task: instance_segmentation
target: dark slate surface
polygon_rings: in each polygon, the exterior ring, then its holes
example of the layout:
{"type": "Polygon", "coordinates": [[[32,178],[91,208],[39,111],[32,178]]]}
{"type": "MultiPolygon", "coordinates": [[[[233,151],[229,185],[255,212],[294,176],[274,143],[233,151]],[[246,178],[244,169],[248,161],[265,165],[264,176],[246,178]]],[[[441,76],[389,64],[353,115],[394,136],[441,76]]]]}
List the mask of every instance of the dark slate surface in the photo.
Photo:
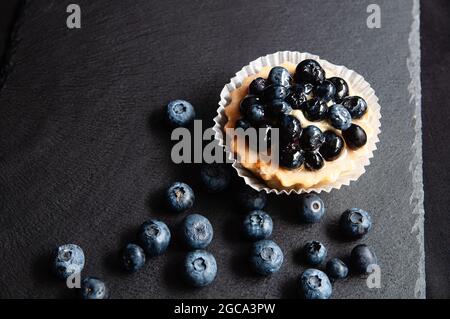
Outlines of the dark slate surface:
{"type": "Polygon", "coordinates": [[[291,1],[258,2],[258,11],[250,1],[234,3],[193,1],[180,7],[176,1],[155,2],[141,1],[79,1],[83,11],[83,29],[68,31],[65,26],[65,5],[58,1],[34,2],[27,5],[19,36],[21,40],[13,59],[14,68],[0,94],[0,240],[3,244],[0,259],[0,297],[62,297],[74,295],[48,273],[48,250],[58,244],[74,241],[83,247],[87,256],[86,274],[100,276],[106,279],[114,297],[182,297],[295,297],[295,280],[304,267],[298,257],[299,248],[309,239],[320,239],[328,246],[331,256],[345,256],[356,243],[344,242],[335,232],[338,213],[351,206],[364,207],[372,212],[375,222],[373,233],[364,241],[376,248],[382,269],[382,289],[368,290],[363,279],[354,277],[335,285],[334,297],[405,297],[424,296],[420,271],[420,234],[412,230],[416,221],[413,189],[420,191],[420,185],[414,185],[410,163],[417,154],[412,144],[415,136],[414,109],[407,89],[411,80],[406,64],[409,53],[408,39],[412,20],[412,1],[381,1],[383,26],[380,30],[368,30],[365,23],[368,1],[340,3],[334,1],[306,2],[293,6],[291,1]],[[255,277],[246,265],[245,257],[249,246],[235,231],[242,217],[233,203],[233,191],[218,195],[208,195],[199,189],[192,166],[176,166],[170,163],[170,134],[160,123],[160,110],[169,99],[181,97],[191,100],[207,125],[211,125],[221,88],[237,70],[258,56],[284,49],[308,51],[358,71],[371,83],[380,99],[383,115],[381,141],[372,164],[365,175],[350,187],[323,196],[329,208],[327,216],[321,225],[307,226],[298,224],[293,210],[295,198],[271,197],[268,209],[275,219],[274,239],[285,250],[286,260],[282,272],[269,278],[255,277]],[[213,286],[200,290],[190,289],[181,282],[179,268],[186,250],[176,240],[169,253],[164,256],[150,260],[145,270],[133,276],[123,275],[116,267],[115,260],[119,246],[133,239],[137,227],[147,218],[156,217],[165,220],[174,230],[183,216],[173,216],[159,206],[159,194],[170,182],[179,179],[192,182],[199,196],[194,210],[207,215],[215,226],[216,237],[209,249],[215,254],[219,265],[219,275],[213,286]],[[322,26],[317,29],[317,9],[322,11],[322,26]]]}

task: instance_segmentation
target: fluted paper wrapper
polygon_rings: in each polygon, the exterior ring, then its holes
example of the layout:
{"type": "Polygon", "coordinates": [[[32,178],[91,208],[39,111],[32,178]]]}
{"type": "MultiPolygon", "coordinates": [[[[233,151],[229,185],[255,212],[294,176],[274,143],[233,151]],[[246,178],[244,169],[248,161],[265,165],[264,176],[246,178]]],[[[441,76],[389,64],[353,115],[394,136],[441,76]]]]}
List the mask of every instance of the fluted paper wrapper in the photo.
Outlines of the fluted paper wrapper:
{"type": "Polygon", "coordinates": [[[365,167],[370,165],[370,160],[373,156],[373,152],[377,149],[376,145],[379,141],[378,137],[381,125],[380,120],[381,118],[380,107],[378,99],[370,85],[363,77],[354,71],[342,66],[335,65],[315,55],[305,53],[286,51],[282,51],[259,58],[253,61],[248,65],[243,67],[230,81],[223,89],[220,95],[219,107],[217,111],[217,115],[214,119],[215,124],[213,128],[215,132],[215,137],[221,146],[225,147],[228,159],[232,164],[238,175],[243,178],[246,184],[259,191],[264,191],[268,193],[285,194],[318,192],[329,192],[333,189],[339,189],[344,185],[349,185],[351,181],[356,181],[361,175],[365,173],[365,167]],[[339,177],[335,182],[324,185],[320,187],[304,188],[287,188],[279,189],[269,187],[266,182],[242,166],[235,158],[235,156],[225,142],[225,136],[224,127],[228,120],[225,114],[225,109],[231,100],[231,92],[241,86],[245,78],[257,74],[265,67],[272,67],[280,65],[286,62],[297,64],[306,59],[313,59],[317,61],[325,68],[333,71],[334,75],[342,78],[347,81],[351,91],[357,91],[359,96],[365,99],[369,107],[374,114],[368,124],[374,129],[374,133],[367,137],[366,152],[360,155],[357,162],[360,164],[349,173],[339,177]]]}

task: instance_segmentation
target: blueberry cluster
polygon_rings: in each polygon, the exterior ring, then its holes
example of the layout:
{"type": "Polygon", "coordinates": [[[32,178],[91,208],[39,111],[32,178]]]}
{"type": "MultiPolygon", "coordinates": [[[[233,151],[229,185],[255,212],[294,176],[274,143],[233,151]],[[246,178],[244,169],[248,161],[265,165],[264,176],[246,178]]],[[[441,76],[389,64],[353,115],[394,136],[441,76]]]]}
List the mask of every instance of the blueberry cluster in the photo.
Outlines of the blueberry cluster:
{"type": "Polygon", "coordinates": [[[326,73],[317,61],[309,59],[299,62],[293,78],[287,69],[279,66],[272,68],[267,79],[259,77],[253,80],[249,86],[248,95],[240,102],[240,111],[242,118],[238,119],[235,126],[244,130],[250,127],[265,128],[263,136],[258,136],[271,146],[271,128],[278,128],[280,133],[280,165],[288,169],[297,169],[303,165],[310,170],[318,170],[322,168],[325,161],[332,161],[338,158],[345,144],[352,149],[359,148],[366,144],[367,138],[364,128],[352,123],[352,119],[360,119],[367,112],[367,103],[363,98],[356,96],[349,96],[349,87],[344,79],[337,77],[326,79],[326,73]],[[315,124],[303,128],[298,118],[291,114],[293,109],[301,110],[308,121],[328,121],[335,130],[329,130],[322,132],[315,124]]]}

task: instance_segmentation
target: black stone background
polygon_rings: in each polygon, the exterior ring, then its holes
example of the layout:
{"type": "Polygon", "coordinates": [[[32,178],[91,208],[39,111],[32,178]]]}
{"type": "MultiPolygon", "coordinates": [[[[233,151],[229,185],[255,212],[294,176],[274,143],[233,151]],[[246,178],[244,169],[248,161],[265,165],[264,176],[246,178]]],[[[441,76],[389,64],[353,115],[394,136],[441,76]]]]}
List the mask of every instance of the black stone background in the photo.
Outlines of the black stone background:
{"type": "MultiPolygon", "coordinates": [[[[450,255],[449,251],[450,241],[448,234],[450,227],[450,220],[448,216],[448,208],[450,204],[449,170],[447,165],[450,161],[449,134],[446,134],[450,115],[450,111],[446,104],[448,85],[447,75],[450,70],[450,23],[448,18],[450,14],[450,7],[447,0],[421,1],[422,72],[422,89],[423,103],[422,107],[423,127],[423,150],[426,218],[425,225],[427,298],[450,298],[450,287],[448,278],[450,278],[450,255]],[[442,59],[444,63],[435,63],[442,59]]],[[[0,1],[0,55],[4,50],[14,16],[14,9],[18,0],[0,1]]],[[[41,267],[43,261],[37,261],[37,268],[41,267]]],[[[35,287],[40,286],[37,281],[35,287]]]]}

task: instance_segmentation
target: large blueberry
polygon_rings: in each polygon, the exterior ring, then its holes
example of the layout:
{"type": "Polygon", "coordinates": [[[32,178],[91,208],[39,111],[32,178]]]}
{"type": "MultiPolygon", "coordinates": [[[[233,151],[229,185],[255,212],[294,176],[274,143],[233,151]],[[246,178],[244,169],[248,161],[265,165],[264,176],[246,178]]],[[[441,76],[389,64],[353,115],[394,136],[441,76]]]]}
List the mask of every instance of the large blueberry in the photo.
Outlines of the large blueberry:
{"type": "Polygon", "coordinates": [[[66,279],[70,276],[74,274],[79,274],[83,270],[85,262],[85,257],[82,249],[78,245],[72,244],[67,244],[59,247],[54,250],[53,255],[53,269],[56,275],[61,279],[66,279]]]}
{"type": "Polygon", "coordinates": [[[352,117],[352,118],[357,119],[361,118],[366,112],[367,110],[367,102],[362,98],[358,96],[350,96],[346,98],[342,101],[342,105],[348,110],[352,117]]]}
{"type": "Polygon", "coordinates": [[[323,217],[325,213],[325,206],[322,200],[317,194],[313,193],[307,194],[301,194],[299,202],[297,208],[297,212],[299,216],[301,221],[307,223],[316,223],[320,221],[323,217]]]}
{"type": "Polygon", "coordinates": [[[349,128],[352,124],[352,119],[350,114],[346,108],[339,104],[334,104],[336,105],[331,106],[329,110],[329,116],[331,124],[334,128],[341,130],[345,130],[349,128]]]}
{"type": "Polygon", "coordinates": [[[326,267],[326,272],[328,276],[334,279],[343,279],[347,277],[349,272],[349,270],[347,266],[341,259],[337,258],[332,258],[327,262],[326,267]]]}
{"type": "Polygon", "coordinates": [[[340,228],[344,235],[354,238],[360,238],[367,234],[370,230],[372,226],[372,221],[371,217],[368,212],[358,208],[353,208],[347,210],[341,215],[339,225],[340,223],[340,228]]]}
{"type": "Polygon", "coordinates": [[[330,281],[327,275],[323,272],[319,270],[315,269],[306,269],[300,277],[300,289],[304,298],[307,299],[330,299],[332,292],[332,286],[330,281]]]}
{"type": "Polygon", "coordinates": [[[317,127],[313,125],[311,125],[303,129],[302,134],[300,141],[300,145],[303,150],[308,151],[314,151],[320,148],[324,142],[325,140],[324,136],[321,130],[317,127]]]}
{"type": "Polygon", "coordinates": [[[367,142],[367,137],[366,133],[363,128],[356,124],[352,124],[348,129],[343,131],[342,134],[347,146],[352,149],[356,149],[360,148],[366,144],[367,142]]]}
{"type": "Polygon", "coordinates": [[[251,256],[251,262],[253,267],[259,274],[264,275],[269,275],[279,271],[282,265],[284,257],[281,248],[274,242],[270,240],[262,240],[253,244],[251,256]]]}
{"type": "Polygon", "coordinates": [[[319,151],[320,153],[326,161],[332,161],[338,158],[344,147],[344,140],[338,135],[333,131],[329,130],[323,133],[325,140],[321,147],[319,151]]]}
{"type": "Polygon", "coordinates": [[[244,211],[261,210],[265,207],[267,199],[267,194],[262,191],[258,191],[246,185],[242,185],[237,191],[237,199],[238,203],[244,211]]]}
{"type": "Polygon", "coordinates": [[[267,80],[263,78],[259,77],[258,77],[251,82],[249,86],[249,94],[254,95],[262,96],[264,90],[269,84],[267,80]]]}
{"type": "Polygon", "coordinates": [[[183,212],[189,209],[193,206],[195,199],[194,192],[190,186],[184,183],[180,182],[175,182],[167,189],[166,194],[166,198],[168,206],[172,211],[177,212],[183,212]]]}
{"type": "Polygon", "coordinates": [[[360,244],[353,248],[351,252],[351,263],[352,269],[358,273],[362,273],[362,274],[371,272],[369,266],[377,265],[377,258],[374,252],[368,246],[364,244],[360,244]]]}
{"type": "Polygon", "coordinates": [[[144,265],[146,260],[144,250],[139,246],[135,244],[129,244],[123,249],[122,253],[121,258],[122,265],[126,271],[133,272],[135,272],[141,269],[144,265]]]}
{"type": "Polygon", "coordinates": [[[323,244],[318,241],[309,241],[304,247],[304,251],[305,261],[309,264],[315,266],[321,264],[325,259],[327,255],[327,250],[323,244]]]}
{"type": "Polygon", "coordinates": [[[292,142],[288,142],[281,145],[279,157],[279,165],[288,169],[295,169],[300,168],[303,164],[305,160],[305,153],[300,147],[299,143],[294,141],[292,142]]]}
{"type": "Polygon", "coordinates": [[[279,85],[287,87],[291,86],[292,78],[288,70],[283,67],[277,66],[272,68],[268,76],[268,79],[271,84],[275,85],[279,85]]]}
{"type": "Polygon", "coordinates": [[[195,250],[187,254],[184,265],[185,271],[185,276],[188,282],[195,287],[203,287],[208,285],[212,283],[216,277],[217,271],[217,264],[215,259],[212,254],[206,251],[202,250],[195,250]]]}
{"type": "Polygon", "coordinates": [[[106,299],[109,297],[109,293],[107,288],[105,284],[102,280],[99,279],[94,277],[86,277],[81,283],[81,288],[80,290],[82,299],[106,299]]]}
{"type": "Polygon", "coordinates": [[[298,120],[295,116],[286,114],[284,114],[280,116],[279,120],[280,138],[284,140],[289,140],[296,139],[300,138],[302,131],[300,120],[298,120]]]}
{"type": "Polygon", "coordinates": [[[309,171],[320,170],[324,165],[324,160],[322,156],[319,152],[306,152],[305,155],[305,166],[309,171]]]}
{"type": "Polygon", "coordinates": [[[279,100],[285,100],[289,93],[289,89],[287,87],[279,85],[269,85],[264,91],[263,95],[265,100],[266,101],[270,101],[278,99],[279,100]]]}
{"type": "Polygon", "coordinates": [[[166,251],[171,239],[171,234],[169,229],[166,224],[160,221],[156,220],[149,220],[142,224],[138,234],[142,247],[147,254],[151,256],[159,255],[166,251]]]}
{"type": "Polygon", "coordinates": [[[341,103],[345,97],[349,96],[349,88],[347,82],[343,79],[339,77],[333,77],[328,79],[335,87],[336,90],[333,99],[336,103],[341,103]]]}
{"type": "Polygon", "coordinates": [[[185,127],[189,125],[193,121],[195,117],[195,111],[193,106],[189,102],[182,100],[174,100],[167,105],[166,112],[169,124],[173,127],[185,127]]]}
{"type": "Polygon", "coordinates": [[[328,112],[328,107],[325,101],[323,100],[318,99],[314,98],[314,99],[309,100],[302,105],[302,108],[304,116],[310,121],[320,121],[326,119],[328,112]]]}
{"type": "Polygon", "coordinates": [[[199,214],[191,214],[186,217],[183,222],[182,231],[183,236],[186,243],[190,248],[197,249],[203,249],[207,247],[211,242],[213,238],[213,228],[209,220],[205,217],[199,214]]]}
{"type": "Polygon", "coordinates": [[[325,80],[326,74],[324,70],[317,61],[311,59],[307,59],[299,63],[297,67],[295,73],[295,81],[298,83],[307,83],[316,84],[321,82],[325,80]]]}
{"type": "Polygon", "coordinates": [[[336,93],[336,89],[334,85],[331,81],[325,80],[324,81],[317,85],[315,89],[315,95],[317,98],[326,102],[330,101],[334,97],[336,93]]]}
{"type": "Polygon", "coordinates": [[[215,193],[222,191],[227,188],[230,182],[231,178],[231,173],[227,166],[223,164],[214,163],[212,164],[206,164],[201,167],[200,174],[201,180],[206,190],[210,192],[215,193]]]}
{"type": "Polygon", "coordinates": [[[271,217],[265,212],[261,210],[256,210],[251,212],[245,217],[243,225],[245,235],[252,240],[258,240],[265,239],[269,238],[272,233],[273,227],[273,222],[271,217]]]}

